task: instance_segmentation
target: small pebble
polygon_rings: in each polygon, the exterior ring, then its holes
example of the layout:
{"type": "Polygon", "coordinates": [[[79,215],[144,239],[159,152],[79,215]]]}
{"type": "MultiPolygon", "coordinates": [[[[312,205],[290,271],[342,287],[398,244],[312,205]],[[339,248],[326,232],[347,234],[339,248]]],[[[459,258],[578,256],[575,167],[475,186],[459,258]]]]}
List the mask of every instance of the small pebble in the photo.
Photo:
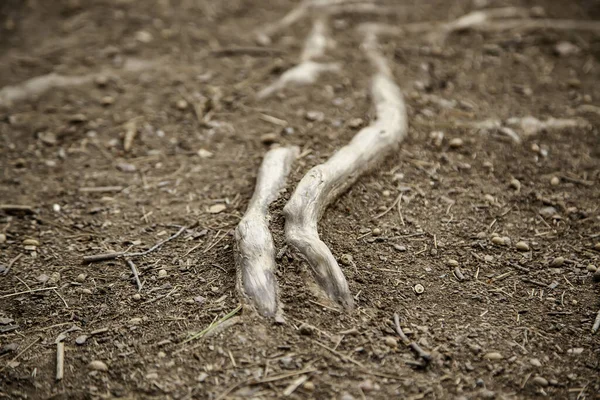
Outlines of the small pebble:
{"type": "Polygon", "coordinates": [[[413,288],[414,292],[418,294],[422,294],[424,292],[424,288],[423,285],[419,284],[416,284],[413,288]]]}
{"type": "Polygon", "coordinates": [[[141,323],[142,322],[142,318],[138,317],[133,317],[135,318],[132,318],[128,321],[130,325],[137,325],[141,323]]]}
{"type": "Polygon", "coordinates": [[[583,353],[584,349],[585,348],[571,348],[573,349],[568,349],[567,352],[568,354],[579,355],[583,353]]]}
{"type": "Polygon", "coordinates": [[[357,128],[361,127],[364,123],[363,119],[359,118],[353,118],[353,119],[349,121],[349,127],[356,129],[357,128]]]}
{"type": "Polygon", "coordinates": [[[88,364],[88,368],[93,370],[102,371],[108,371],[108,367],[105,363],[101,361],[100,361],[97,360],[93,361],[88,364]]]}
{"type": "Polygon", "coordinates": [[[37,247],[32,245],[28,245],[24,246],[24,248],[26,251],[34,251],[34,253],[37,249],[37,247]]]}
{"type": "Polygon", "coordinates": [[[86,294],[87,294],[91,295],[92,293],[92,291],[90,289],[86,288],[82,288],[81,291],[81,293],[86,294]]]}
{"type": "Polygon", "coordinates": [[[75,340],[76,344],[79,345],[83,345],[87,340],[88,336],[86,335],[79,335],[75,340]]]}
{"type": "Polygon", "coordinates": [[[34,239],[27,239],[23,240],[23,245],[28,246],[39,246],[39,241],[38,241],[34,239]]]}
{"type": "Polygon", "coordinates": [[[397,251],[404,252],[406,251],[406,247],[402,245],[396,244],[393,245],[393,246],[397,251]]]}
{"type": "Polygon", "coordinates": [[[598,243],[595,243],[594,248],[594,250],[600,251],[600,242],[596,242],[598,243]]]}
{"type": "Polygon", "coordinates": [[[382,193],[383,196],[385,197],[389,197],[391,195],[391,191],[387,190],[384,190],[382,193]]]}
{"type": "Polygon", "coordinates": [[[153,36],[150,32],[143,30],[136,32],[135,36],[136,40],[137,40],[142,43],[149,43],[153,40],[153,36]]]}
{"type": "Polygon", "coordinates": [[[309,381],[308,381],[304,383],[303,388],[308,391],[312,391],[311,392],[315,390],[315,386],[313,382],[309,381]]]}
{"type": "Polygon", "coordinates": [[[560,181],[559,177],[553,176],[550,181],[550,183],[552,186],[556,186],[559,185],[560,181]]]}
{"type": "Polygon", "coordinates": [[[1,233],[0,236],[0,243],[5,243],[7,239],[7,236],[5,234],[1,233]]]}
{"type": "Polygon", "coordinates": [[[104,75],[100,75],[95,78],[95,82],[97,86],[102,87],[106,86],[108,82],[108,77],[104,75]]]}
{"type": "Polygon", "coordinates": [[[369,379],[367,379],[359,383],[358,387],[364,392],[369,392],[373,391],[374,387],[374,386],[373,382],[369,379]]]}
{"type": "Polygon", "coordinates": [[[187,107],[188,109],[188,103],[186,100],[182,99],[181,99],[176,102],[176,107],[180,110],[185,110],[187,107]]]}
{"type": "Polygon", "coordinates": [[[524,241],[520,241],[516,243],[516,249],[520,251],[526,252],[530,250],[530,246],[525,242],[524,241]]]}
{"type": "Polygon", "coordinates": [[[165,269],[161,269],[160,271],[159,269],[158,276],[159,278],[163,278],[167,276],[167,271],[165,269]]]}
{"type": "Polygon", "coordinates": [[[503,238],[499,236],[494,236],[493,238],[492,236],[491,242],[496,245],[505,245],[505,243],[504,238],[503,238]]]}
{"type": "Polygon", "coordinates": [[[449,143],[450,148],[457,149],[463,146],[464,141],[460,138],[454,138],[450,140],[449,143]]]}
{"type": "Polygon", "coordinates": [[[549,384],[548,380],[540,376],[535,376],[537,377],[532,378],[531,383],[538,386],[543,387],[547,387],[549,384]]]}
{"type": "Polygon", "coordinates": [[[509,184],[511,188],[512,188],[518,192],[521,190],[521,185],[520,181],[516,179],[512,179],[509,184]]]}
{"type": "Polygon", "coordinates": [[[353,259],[352,255],[348,254],[343,254],[340,260],[343,265],[345,265],[349,266],[353,265],[353,259]]]}
{"type": "Polygon", "coordinates": [[[530,363],[534,366],[537,367],[541,367],[542,365],[539,359],[535,358],[531,358],[533,359],[530,359],[530,363]]]}
{"type": "Polygon", "coordinates": [[[275,143],[278,141],[278,135],[274,133],[268,133],[260,136],[260,140],[263,144],[268,145],[275,143]]]}
{"type": "Polygon", "coordinates": [[[450,267],[458,267],[459,264],[457,260],[452,259],[448,259],[447,261],[446,259],[446,265],[450,267]]]}
{"type": "Polygon", "coordinates": [[[132,296],[133,300],[137,301],[141,300],[141,295],[138,293],[136,293],[132,296]]]}
{"type": "Polygon", "coordinates": [[[105,106],[112,105],[114,102],[114,98],[111,96],[104,96],[101,100],[101,104],[105,106]]]}
{"type": "Polygon", "coordinates": [[[226,206],[223,204],[214,204],[216,205],[212,205],[208,210],[209,213],[212,214],[216,214],[220,213],[226,209],[226,206]]]}
{"type": "Polygon", "coordinates": [[[160,358],[164,358],[166,357],[166,353],[165,353],[161,351],[159,351],[157,355],[159,359],[160,358]]]}
{"type": "Polygon", "coordinates": [[[213,157],[214,154],[211,152],[205,149],[201,149],[197,151],[198,156],[199,156],[204,159],[213,157]]]}
{"type": "Polygon", "coordinates": [[[322,121],[324,118],[324,113],[319,111],[308,111],[306,114],[306,118],[310,121],[322,121]]]}
{"type": "Polygon", "coordinates": [[[572,43],[565,41],[560,41],[555,47],[555,52],[558,56],[562,57],[566,57],[574,55],[579,53],[580,52],[580,48],[572,43]]]}
{"type": "Polygon", "coordinates": [[[378,236],[381,235],[382,231],[380,228],[374,228],[372,231],[372,235],[374,236],[378,236]]]}
{"type": "Polygon", "coordinates": [[[491,255],[485,255],[484,257],[484,261],[489,262],[490,262],[494,261],[494,257],[491,255]]]}
{"type": "Polygon", "coordinates": [[[551,267],[555,268],[560,267],[564,264],[565,260],[564,257],[560,256],[555,258],[554,258],[550,264],[550,268],[551,267]]]}
{"type": "Polygon", "coordinates": [[[82,273],[78,275],[75,280],[76,280],[76,281],[81,283],[81,282],[85,281],[86,277],[86,275],[82,273]]]}
{"type": "Polygon", "coordinates": [[[488,352],[490,353],[486,353],[483,357],[485,359],[493,361],[495,360],[499,360],[503,359],[503,357],[501,353],[497,352],[488,352]]]}
{"type": "Polygon", "coordinates": [[[480,398],[483,399],[494,399],[496,398],[496,394],[495,392],[488,389],[482,389],[479,393],[480,398]]]}
{"type": "Polygon", "coordinates": [[[397,342],[396,338],[390,336],[386,336],[388,337],[385,337],[384,342],[388,347],[392,347],[393,348],[397,347],[397,342]]]}

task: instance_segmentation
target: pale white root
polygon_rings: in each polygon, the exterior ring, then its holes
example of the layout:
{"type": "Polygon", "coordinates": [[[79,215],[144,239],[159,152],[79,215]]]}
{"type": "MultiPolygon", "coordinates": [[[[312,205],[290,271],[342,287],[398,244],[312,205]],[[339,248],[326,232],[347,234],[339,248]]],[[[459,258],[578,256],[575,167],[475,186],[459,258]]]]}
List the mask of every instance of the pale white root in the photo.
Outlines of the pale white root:
{"type": "Polygon", "coordinates": [[[339,150],[326,162],[311,169],[302,179],[284,209],[286,241],[306,258],[318,283],[330,298],[348,309],[353,307],[353,300],[343,273],[329,248],[319,237],[317,224],[327,206],[339,195],[350,187],[358,178],[396,148],[405,137],[408,129],[406,108],[400,89],[395,83],[386,60],[377,48],[376,36],[369,33],[362,47],[376,70],[371,82],[371,94],[376,111],[377,119],[370,125],[358,132],[351,142],[339,150]]]}
{"type": "MultiPolygon", "coordinates": [[[[100,72],[90,74],[75,76],[67,76],[55,73],[52,73],[32,78],[17,85],[10,86],[6,86],[0,89],[0,106],[11,106],[16,102],[25,100],[37,97],[53,89],[66,87],[83,85],[91,82],[99,76],[106,75],[113,75],[117,73],[118,69],[108,69],[100,72]]],[[[146,61],[132,59],[127,61],[121,70],[128,72],[137,72],[151,67],[154,63],[146,61]]]]}
{"type": "Polygon", "coordinates": [[[298,86],[303,85],[308,85],[314,83],[322,73],[339,71],[340,67],[339,63],[320,63],[322,62],[313,61],[325,55],[326,50],[334,46],[334,44],[328,33],[327,21],[326,17],[320,17],[315,19],[312,29],[307,39],[300,59],[300,63],[285,72],[274,82],[262,90],[257,94],[258,98],[266,98],[288,86],[294,85],[298,86]]]}
{"type": "Polygon", "coordinates": [[[254,305],[260,314],[267,316],[274,316],[278,310],[277,289],[277,283],[274,273],[276,268],[275,261],[275,250],[272,237],[268,227],[269,223],[268,207],[278,196],[280,192],[284,187],[293,162],[298,157],[299,149],[295,147],[279,148],[271,150],[266,154],[259,170],[255,190],[245,214],[239,223],[235,231],[235,254],[237,273],[237,290],[254,305]]]}
{"type": "Polygon", "coordinates": [[[521,143],[523,138],[527,138],[549,131],[558,131],[568,129],[587,129],[591,128],[590,123],[583,119],[579,118],[575,119],[553,118],[549,118],[543,121],[531,116],[524,117],[511,117],[504,121],[497,119],[491,119],[475,122],[459,122],[458,125],[474,128],[482,132],[487,133],[495,131],[507,136],[517,143],[521,143]]]}
{"type": "Polygon", "coordinates": [[[373,31],[380,35],[399,36],[410,34],[428,34],[424,37],[431,43],[442,44],[452,33],[470,30],[486,32],[492,32],[510,30],[522,30],[520,31],[539,29],[572,30],[600,32],[600,21],[549,19],[531,19],[529,10],[517,7],[504,7],[471,12],[450,22],[425,22],[415,23],[398,26],[386,24],[370,23],[364,24],[362,28],[373,31]]]}
{"type": "Polygon", "coordinates": [[[269,24],[256,33],[256,39],[259,44],[264,45],[270,45],[273,37],[282,31],[292,26],[306,16],[312,13],[318,13],[337,14],[347,12],[372,13],[383,14],[390,11],[389,8],[379,6],[368,0],[303,0],[300,4],[290,11],[281,19],[275,22],[269,24]]]}

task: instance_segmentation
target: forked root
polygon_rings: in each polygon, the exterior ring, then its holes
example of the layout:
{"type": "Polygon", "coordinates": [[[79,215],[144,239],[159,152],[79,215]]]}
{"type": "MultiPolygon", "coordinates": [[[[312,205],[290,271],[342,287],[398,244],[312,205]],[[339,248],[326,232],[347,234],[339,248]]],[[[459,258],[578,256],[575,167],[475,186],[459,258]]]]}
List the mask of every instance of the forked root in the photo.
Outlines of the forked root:
{"type": "Polygon", "coordinates": [[[258,94],[258,98],[265,98],[281,90],[287,86],[294,85],[307,85],[315,82],[322,73],[339,71],[340,67],[339,63],[325,63],[313,61],[325,55],[327,49],[331,48],[334,44],[328,33],[327,19],[323,17],[315,19],[311,32],[306,40],[299,64],[291,68],[285,72],[274,82],[262,90],[258,94]]]}
{"type": "Polygon", "coordinates": [[[237,287],[242,296],[248,298],[254,305],[260,314],[267,316],[274,316],[278,310],[277,283],[274,273],[276,268],[275,263],[275,250],[272,237],[268,227],[268,207],[278,196],[281,189],[283,189],[292,164],[300,151],[297,147],[271,149],[265,156],[258,174],[255,191],[250,201],[247,211],[235,230],[235,253],[237,273],[237,287]]]}
{"type": "Polygon", "coordinates": [[[346,279],[330,249],[319,237],[317,226],[319,220],[327,206],[339,195],[346,190],[364,173],[370,169],[392,151],[396,149],[405,137],[408,129],[406,107],[399,87],[395,84],[387,62],[377,48],[377,40],[374,34],[368,32],[363,47],[376,71],[372,79],[371,92],[376,111],[377,119],[370,125],[361,130],[349,143],[338,151],[326,162],[311,169],[302,179],[284,209],[286,241],[300,252],[307,260],[318,283],[332,300],[336,301],[346,308],[351,310],[354,302],[349,290],[346,279]]]}

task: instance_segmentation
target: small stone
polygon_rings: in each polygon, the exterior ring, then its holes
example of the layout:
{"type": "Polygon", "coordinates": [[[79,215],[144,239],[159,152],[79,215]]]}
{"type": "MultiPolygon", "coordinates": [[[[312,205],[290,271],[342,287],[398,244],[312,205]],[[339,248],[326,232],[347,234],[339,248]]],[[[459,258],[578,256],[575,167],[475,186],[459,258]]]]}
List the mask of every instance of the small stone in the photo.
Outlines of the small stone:
{"type": "Polygon", "coordinates": [[[493,196],[489,194],[486,194],[484,197],[484,198],[488,203],[493,204],[496,202],[493,196]]]}
{"type": "Polygon", "coordinates": [[[0,244],[3,243],[5,243],[7,239],[7,236],[5,234],[1,233],[0,234],[0,244]]]}
{"type": "Polygon", "coordinates": [[[405,246],[397,244],[394,244],[393,246],[397,251],[401,252],[405,252],[407,250],[405,246]]]}
{"type": "Polygon", "coordinates": [[[510,187],[518,192],[521,190],[521,185],[520,181],[516,179],[512,179],[510,182],[510,187]]]}
{"type": "Polygon", "coordinates": [[[45,283],[49,280],[49,276],[45,274],[41,274],[36,278],[39,282],[44,283],[45,283]]]}
{"type": "Polygon", "coordinates": [[[312,381],[308,381],[304,383],[303,388],[306,390],[311,392],[315,390],[315,386],[313,382],[312,381]]]}
{"type": "Polygon", "coordinates": [[[420,284],[416,284],[413,288],[414,292],[418,294],[422,294],[424,291],[424,286],[420,284]]]}
{"type": "Polygon", "coordinates": [[[143,30],[136,32],[135,37],[139,42],[144,43],[146,44],[151,42],[153,40],[153,36],[150,32],[143,30]]]}
{"type": "Polygon", "coordinates": [[[204,159],[213,157],[214,154],[211,152],[205,149],[201,149],[197,151],[198,156],[199,156],[204,159]]]}
{"type": "Polygon", "coordinates": [[[160,358],[164,358],[166,357],[166,353],[162,351],[159,351],[157,355],[159,359],[160,358]]]}
{"type": "Polygon", "coordinates": [[[547,387],[549,384],[548,380],[540,376],[535,376],[537,377],[532,378],[531,383],[538,386],[543,387],[547,387]]]}
{"type": "Polygon", "coordinates": [[[260,136],[260,140],[263,144],[268,145],[270,145],[277,142],[279,138],[277,134],[273,133],[268,133],[260,136]]]}
{"type": "Polygon", "coordinates": [[[505,242],[503,237],[498,236],[494,236],[493,238],[492,236],[491,242],[496,245],[505,245],[505,242]]]}
{"type": "Polygon", "coordinates": [[[28,246],[39,246],[39,241],[38,241],[34,239],[27,239],[23,240],[23,245],[28,246]]]}
{"type": "Polygon", "coordinates": [[[541,367],[542,365],[539,359],[535,358],[534,358],[530,359],[531,366],[532,365],[536,367],[541,367]]]}
{"type": "Polygon", "coordinates": [[[497,352],[489,352],[484,355],[483,358],[492,361],[494,361],[503,359],[503,357],[501,353],[497,352]]]}
{"type": "Polygon", "coordinates": [[[484,257],[484,261],[489,262],[490,262],[494,261],[494,257],[491,255],[485,255],[484,257]]]}
{"type": "Polygon", "coordinates": [[[463,146],[464,143],[462,139],[460,138],[454,138],[450,140],[449,143],[450,148],[457,149],[463,146]]]}
{"type": "Polygon", "coordinates": [[[96,360],[93,361],[92,361],[88,364],[88,368],[93,370],[100,371],[108,371],[108,367],[104,362],[96,360]]]}
{"type": "Polygon", "coordinates": [[[167,271],[164,269],[160,269],[158,273],[158,276],[159,278],[163,278],[167,276],[167,271]]]}
{"type": "Polygon", "coordinates": [[[71,122],[76,123],[80,123],[85,122],[87,121],[87,117],[83,114],[82,113],[78,113],[73,115],[69,118],[70,123],[71,122]]]}
{"type": "Polygon", "coordinates": [[[585,348],[572,348],[567,350],[567,354],[579,355],[583,353],[584,349],[585,348]]]}
{"type": "Polygon", "coordinates": [[[127,322],[131,325],[138,325],[142,322],[142,318],[138,317],[133,317],[135,318],[132,318],[127,322]]]}
{"type": "Polygon", "coordinates": [[[78,275],[75,279],[76,281],[81,283],[81,282],[85,281],[86,277],[86,275],[82,273],[78,275]]]}
{"type": "Polygon", "coordinates": [[[308,111],[306,114],[306,118],[310,121],[322,121],[324,118],[324,113],[319,111],[308,111]]]}
{"type": "Polygon", "coordinates": [[[453,259],[450,259],[446,260],[446,265],[450,267],[458,267],[459,265],[458,261],[453,259]]]}
{"type": "Polygon", "coordinates": [[[441,147],[444,137],[444,132],[440,131],[432,131],[429,136],[430,139],[432,143],[435,147],[441,147]]]}
{"type": "Polygon", "coordinates": [[[596,242],[598,243],[595,243],[594,248],[594,250],[599,251],[600,251],[600,242],[596,242]]]}
{"type": "Polygon", "coordinates": [[[555,208],[551,206],[546,206],[548,207],[544,207],[539,210],[538,213],[543,217],[549,218],[557,214],[557,212],[555,208]]]}
{"type": "Polygon", "coordinates": [[[101,104],[105,106],[108,106],[113,104],[114,102],[114,98],[111,96],[104,96],[101,100],[101,104]]]}
{"type": "Polygon", "coordinates": [[[560,181],[559,177],[553,176],[550,181],[550,183],[552,186],[556,186],[559,185],[560,181]]]}
{"type": "Polygon", "coordinates": [[[204,382],[208,376],[208,374],[204,372],[202,372],[196,377],[196,381],[202,383],[200,382],[204,382]]]}
{"type": "Polygon", "coordinates": [[[496,398],[496,394],[495,392],[488,389],[482,389],[479,393],[479,397],[482,399],[494,399],[496,398]]]}
{"type": "Polygon", "coordinates": [[[61,207],[60,205],[55,203],[56,204],[53,204],[52,208],[54,212],[59,213],[61,211],[61,207]]]}
{"type": "Polygon", "coordinates": [[[56,284],[60,281],[61,275],[59,272],[53,272],[48,280],[48,283],[52,284],[56,284]]]}
{"type": "Polygon", "coordinates": [[[106,86],[108,82],[108,77],[104,75],[100,75],[95,78],[95,82],[97,86],[102,87],[106,86]]]}
{"type": "Polygon", "coordinates": [[[597,271],[597,267],[595,265],[591,264],[589,264],[586,268],[587,271],[592,272],[592,273],[597,271]]]}
{"type": "Polygon", "coordinates": [[[355,400],[355,398],[350,394],[346,392],[345,392],[341,394],[340,399],[341,400],[355,400]]]}
{"type": "Polygon", "coordinates": [[[386,336],[384,339],[384,343],[389,347],[393,348],[397,347],[397,342],[396,338],[390,336],[386,336]]]}
{"type": "Polygon", "coordinates": [[[354,129],[361,127],[364,123],[363,119],[359,118],[353,118],[353,119],[349,121],[348,126],[354,129]]]}
{"type": "Polygon", "coordinates": [[[88,336],[86,335],[80,335],[75,339],[75,343],[78,345],[84,345],[87,340],[88,336]]]}
{"type": "Polygon", "coordinates": [[[369,379],[366,379],[358,384],[359,389],[360,389],[364,392],[369,392],[374,390],[374,386],[373,382],[369,379]]]}
{"type": "Polygon", "coordinates": [[[137,301],[141,300],[141,295],[138,293],[136,293],[132,296],[133,300],[137,301]]]}
{"type": "Polygon", "coordinates": [[[154,372],[150,372],[144,377],[148,380],[154,380],[158,379],[158,373],[154,372]]]}
{"type": "Polygon", "coordinates": [[[578,54],[580,52],[580,48],[572,43],[565,41],[560,41],[555,47],[555,52],[558,56],[562,57],[566,57],[578,54]]]}
{"type": "Polygon", "coordinates": [[[81,291],[81,293],[91,295],[92,293],[92,291],[90,289],[86,288],[82,288],[81,291]]]}
{"type": "Polygon", "coordinates": [[[180,110],[184,110],[188,108],[188,103],[187,101],[183,99],[179,99],[176,103],[176,107],[180,110]]]}
{"type": "Polygon", "coordinates": [[[23,247],[26,251],[30,251],[34,252],[38,249],[36,248],[38,247],[30,245],[27,245],[23,247]]]}
{"type": "Polygon", "coordinates": [[[521,251],[526,252],[530,250],[530,247],[526,242],[522,241],[518,241],[515,246],[518,251],[521,251]]]}
{"type": "Polygon", "coordinates": [[[353,265],[353,259],[352,255],[348,254],[343,254],[340,260],[343,265],[345,265],[349,266],[353,265]]]}
{"type": "Polygon", "coordinates": [[[382,230],[379,228],[374,228],[372,231],[372,235],[374,236],[378,236],[382,234],[382,230]]]}
{"type": "Polygon", "coordinates": [[[123,163],[118,163],[116,166],[117,169],[123,172],[131,173],[136,172],[137,168],[136,166],[130,163],[121,162],[123,163]]]}
{"type": "Polygon", "coordinates": [[[387,190],[384,190],[382,193],[382,194],[384,197],[388,197],[391,196],[391,191],[387,190]]]}
{"type": "Polygon", "coordinates": [[[551,261],[550,266],[551,267],[555,268],[560,267],[563,265],[565,261],[564,257],[560,256],[555,258],[551,261]]]}
{"type": "Polygon", "coordinates": [[[220,213],[226,209],[226,206],[223,204],[215,204],[210,207],[208,211],[211,214],[216,214],[220,213]]]}

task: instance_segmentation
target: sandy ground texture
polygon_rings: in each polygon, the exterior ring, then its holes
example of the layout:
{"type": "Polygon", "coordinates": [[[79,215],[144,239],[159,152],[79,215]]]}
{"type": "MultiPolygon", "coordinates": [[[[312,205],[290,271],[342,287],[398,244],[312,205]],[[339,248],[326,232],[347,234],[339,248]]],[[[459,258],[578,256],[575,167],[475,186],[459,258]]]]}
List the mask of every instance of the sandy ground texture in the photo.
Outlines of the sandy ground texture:
{"type": "Polygon", "coordinates": [[[595,1],[530,0],[388,1],[369,10],[339,10],[329,19],[327,50],[316,61],[340,65],[318,76],[315,84],[287,87],[261,99],[256,95],[299,61],[317,9],[257,44],[256,35],[299,5],[293,1],[116,0],[0,1],[0,399],[216,399],[239,398],[346,399],[597,399],[600,392],[600,333],[591,333],[600,305],[600,284],[594,282],[594,270],[600,266],[600,33],[594,28],[600,9],[595,1]],[[416,27],[413,31],[380,36],[381,50],[407,103],[409,128],[405,142],[329,206],[319,225],[321,237],[342,267],[356,306],[346,313],[322,295],[306,262],[285,244],[282,208],[307,169],[325,161],[374,118],[369,86],[373,70],[362,50],[359,24],[367,22],[416,27]],[[260,318],[237,294],[233,232],[248,204],[263,155],[277,145],[296,145],[301,149],[283,194],[270,208],[283,319],[260,318]],[[586,29],[485,25],[443,37],[444,24],[474,10],[523,6],[528,21],[546,18],[585,21],[586,29]],[[120,258],[84,264],[83,257],[108,252],[142,252],[169,238],[153,251],[130,258],[139,277],[136,283],[131,264],[120,258]],[[422,358],[406,343],[414,343],[427,354],[422,358]]]}

